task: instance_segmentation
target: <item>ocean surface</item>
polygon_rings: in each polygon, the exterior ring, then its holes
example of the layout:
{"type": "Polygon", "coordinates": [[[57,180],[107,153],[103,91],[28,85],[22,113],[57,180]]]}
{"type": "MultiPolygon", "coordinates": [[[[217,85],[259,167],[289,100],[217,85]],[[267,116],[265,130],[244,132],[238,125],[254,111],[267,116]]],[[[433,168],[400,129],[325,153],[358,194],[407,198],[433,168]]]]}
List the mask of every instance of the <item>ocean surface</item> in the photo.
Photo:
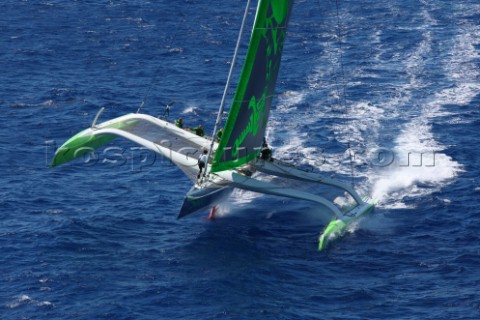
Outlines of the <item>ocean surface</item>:
{"type": "MultiPolygon", "coordinates": [[[[114,158],[103,148],[93,155],[53,169],[48,167],[55,150],[78,131],[90,126],[99,108],[106,108],[99,121],[134,112],[144,103],[141,112],[157,116],[165,114],[165,104],[175,99],[169,116],[172,121],[181,116],[189,127],[202,123],[211,132],[223,91],[246,1],[34,0],[3,0],[0,4],[0,171],[0,319],[473,319],[480,319],[480,4],[478,0],[363,0],[295,1],[267,136],[276,158],[356,184],[357,189],[379,200],[376,209],[323,252],[317,252],[318,238],[325,225],[318,215],[320,209],[305,203],[245,192],[235,192],[213,221],[207,221],[208,210],[178,221],[176,216],[191,182],[173,165],[121,138],[108,145],[123,156],[114,158]]],[[[231,101],[249,36],[243,38],[239,61],[227,102],[231,101]]],[[[249,34],[256,4],[254,0],[246,29],[249,34]]]]}

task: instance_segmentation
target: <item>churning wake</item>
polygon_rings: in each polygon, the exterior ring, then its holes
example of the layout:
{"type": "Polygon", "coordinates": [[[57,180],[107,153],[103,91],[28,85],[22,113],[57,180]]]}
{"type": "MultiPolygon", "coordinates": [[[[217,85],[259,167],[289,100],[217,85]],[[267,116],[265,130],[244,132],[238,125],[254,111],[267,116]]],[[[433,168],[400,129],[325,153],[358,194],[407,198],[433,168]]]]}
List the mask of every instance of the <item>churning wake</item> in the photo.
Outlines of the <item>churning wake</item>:
{"type": "Polygon", "coordinates": [[[464,25],[453,38],[435,34],[436,21],[429,13],[429,8],[424,8],[420,13],[424,23],[412,28],[412,32],[419,32],[421,36],[409,49],[392,54],[389,43],[382,43],[382,30],[373,31],[370,38],[373,53],[370,58],[375,61],[367,69],[357,68],[351,72],[352,79],[346,82],[346,91],[368,80],[376,82],[378,92],[384,86],[386,94],[368,93],[368,86],[363,83],[366,90],[359,95],[348,97],[346,105],[340,107],[342,91],[338,83],[330,83],[326,80],[337,62],[337,74],[340,69],[337,59],[320,57],[317,64],[308,76],[305,91],[289,91],[280,96],[276,109],[272,111],[269,139],[273,142],[275,151],[286,161],[290,159],[319,171],[360,178],[361,189],[371,194],[380,207],[396,208],[406,206],[404,199],[433,193],[453,181],[463,167],[448,154],[448,145],[439,138],[438,131],[433,131],[436,125],[456,125],[461,117],[448,110],[450,106],[467,106],[480,90],[477,80],[480,74],[476,65],[479,55],[475,47],[480,44],[480,27],[464,25]],[[391,76],[382,83],[381,75],[386,71],[391,76]],[[383,56],[396,57],[386,61],[383,56]],[[336,98],[337,104],[331,103],[336,98]]]}

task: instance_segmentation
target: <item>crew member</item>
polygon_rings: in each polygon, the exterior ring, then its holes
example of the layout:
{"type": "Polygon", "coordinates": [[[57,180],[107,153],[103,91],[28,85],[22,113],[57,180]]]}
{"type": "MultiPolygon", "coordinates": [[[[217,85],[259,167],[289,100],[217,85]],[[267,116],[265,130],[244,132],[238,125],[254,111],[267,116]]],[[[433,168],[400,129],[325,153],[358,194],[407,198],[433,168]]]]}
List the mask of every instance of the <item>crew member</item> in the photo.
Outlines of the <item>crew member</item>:
{"type": "Polygon", "coordinates": [[[220,128],[216,135],[216,141],[219,142],[222,136],[223,132],[223,128],[220,128]]]}
{"type": "Polygon", "coordinates": [[[182,128],[183,128],[183,120],[184,119],[180,118],[175,122],[177,123],[175,123],[177,127],[182,128]]]}
{"type": "Polygon", "coordinates": [[[260,154],[260,159],[265,160],[272,160],[272,150],[269,148],[265,138],[263,140],[262,148],[260,154]]]}
{"type": "Polygon", "coordinates": [[[195,128],[191,128],[192,132],[193,131],[199,136],[203,137],[204,135],[204,130],[202,125],[197,125],[199,126],[195,128]]]}
{"type": "Polygon", "coordinates": [[[206,165],[208,161],[208,152],[205,148],[203,151],[203,154],[201,154],[198,160],[198,164],[199,170],[197,177],[197,179],[200,179],[202,172],[206,165]]]}

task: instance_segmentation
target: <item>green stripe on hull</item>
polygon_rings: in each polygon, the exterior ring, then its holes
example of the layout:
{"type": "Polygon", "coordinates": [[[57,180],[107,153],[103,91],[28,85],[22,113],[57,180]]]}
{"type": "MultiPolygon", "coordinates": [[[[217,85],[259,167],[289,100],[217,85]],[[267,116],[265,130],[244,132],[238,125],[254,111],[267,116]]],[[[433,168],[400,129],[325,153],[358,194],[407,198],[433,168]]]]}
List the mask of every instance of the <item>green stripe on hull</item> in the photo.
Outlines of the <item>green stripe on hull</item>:
{"type": "Polygon", "coordinates": [[[327,227],[324,231],[319,240],[318,249],[320,251],[326,248],[329,242],[330,242],[339,237],[343,235],[346,230],[347,224],[343,220],[337,219],[332,221],[331,221],[327,227]]]}
{"type": "Polygon", "coordinates": [[[81,157],[103,146],[116,138],[118,136],[112,135],[100,135],[96,136],[94,135],[82,136],[88,129],[86,129],[71,138],[60,147],[56,152],[50,166],[54,167],[81,157]]]}
{"type": "Polygon", "coordinates": [[[347,229],[353,222],[358,221],[359,218],[368,214],[375,208],[376,201],[373,201],[366,206],[361,212],[357,213],[355,217],[344,219],[346,220],[336,219],[329,223],[320,237],[318,247],[318,251],[321,251],[328,247],[329,244],[336,239],[344,235],[347,229]]]}
{"type": "MultiPolygon", "coordinates": [[[[68,140],[57,150],[49,167],[54,167],[81,157],[105,145],[116,138],[116,135],[108,134],[94,135],[94,131],[90,128],[80,132],[68,140]],[[91,134],[85,136],[85,133],[90,130],[91,134]]],[[[137,124],[139,120],[132,120],[128,121],[122,121],[106,126],[108,128],[125,129],[130,128],[137,124]]]]}

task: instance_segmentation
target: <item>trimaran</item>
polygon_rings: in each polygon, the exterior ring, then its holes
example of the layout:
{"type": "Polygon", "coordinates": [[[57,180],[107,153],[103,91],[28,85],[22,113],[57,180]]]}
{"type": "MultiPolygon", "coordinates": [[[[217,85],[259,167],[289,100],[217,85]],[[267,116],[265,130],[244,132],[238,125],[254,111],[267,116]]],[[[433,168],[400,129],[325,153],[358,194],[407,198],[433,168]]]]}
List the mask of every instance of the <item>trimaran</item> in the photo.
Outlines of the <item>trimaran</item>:
{"type": "Polygon", "coordinates": [[[319,206],[323,214],[328,214],[330,221],[319,238],[319,250],[324,249],[331,240],[344,233],[350,224],[373,209],[374,201],[368,198],[362,198],[352,187],[335,179],[327,178],[320,174],[302,170],[277,160],[261,160],[259,155],[265,134],[281,59],[282,51],[293,0],[259,0],[251,36],[243,67],[224,129],[223,134],[218,142],[215,139],[217,130],[221,123],[225,98],[237,53],[250,2],[248,1],[227,82],[211,140],[180,128],[169,122],[146,114],[132,113],[98,124],[97,120],[103,108],[96,116],[90,128],[82,131],[68,140],[57,150],[51,163],[53,167],[83,156],[119,137],[125,138],[156,152],[169,159],[183,171],[195,184],[186,195],[178,217],[181,218],[192,213],[214,207],[229,197],[234,188],[284,197],[309,201],[319,206]],[[276,179],[291,182],[298,185],[309,184],[321,185],[340,191],[340,195],[348,197],[352,203],[347,206],[341,206],[321,195],[276,183],[276,179]],[[209,162],[198,180],[198,156],[204,149],[208,150],[209,162]],[[256,177],[261,175],[269,177],[262,180],[256,177]]]}

